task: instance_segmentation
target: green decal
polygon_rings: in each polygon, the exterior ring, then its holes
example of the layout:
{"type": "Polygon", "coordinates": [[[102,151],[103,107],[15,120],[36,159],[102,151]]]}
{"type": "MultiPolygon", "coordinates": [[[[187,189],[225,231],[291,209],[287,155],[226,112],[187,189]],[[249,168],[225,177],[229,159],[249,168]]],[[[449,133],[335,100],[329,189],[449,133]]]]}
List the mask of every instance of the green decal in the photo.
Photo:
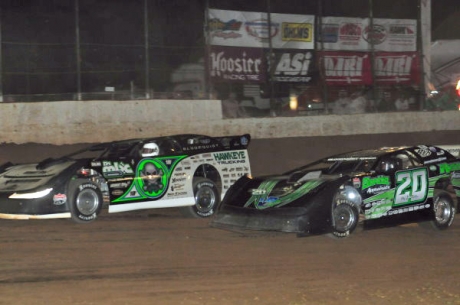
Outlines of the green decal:
{"type": "Polygon", "coordinates": [[[238,160],[245,159],[245,155],[244,151],[240,151],[238,152],[232,152],[214,153],[213,155],[216,160],[217,161],[236,160],[238,160]]]}
{"type": "Polygon", "coordinates": [[[131,185],[125,193],[113,202],[120,202],[144,199],[156,199],[163,195],[167,190],[172,172],[178,163],[188,156],[184,155],[183,156],[171,157],[150,158],[142,159],[139,163],[135,172],[135,176],[131,185]]]}
{"type": "Polygon", "coordinates": [[[362,189],[364,190],[370,187],[377,185],[390,185],[390,181],[388,176],[380,176],[376,177],[364,177],[362,181],[362,189]]]}
{"type": "Polygon", "coordinates": [[[323,183],[323,180],[311,180],[306,182],[298,188],[296,189],[293,187],[288,187],[284,189],[284,193],[278,196],[269,196],[276,185],[280,180],[268,180],[263,182],[262,182],[258,189],[253,191],[253,194],[249,200],[245,203],[245,207],[249,207],[252,203],[258,209],[264,209],[274,207],[279,207],[287,204],[291,202],[296,200],[302,196],[318,186],[323,183]]]}
{"type": "Polygon", "coordinates": [[[449,164],[447,163],[443,163],[439,165],[440,173],[441,174],[450,173],[453,171],[460,171],[460,162],[456,162],[454,163],[449,164]]]}
{"type": "Polygon", "coordinates": [[[394,206],[402,205],[411,204],[425,201],[428,195],[428,173],[426,168],[404,171],[397,172],[395,177],[396,181],[396,189],[394,201],[394,206]]]}
{"type": "Polygon", "coordinates": [[[395,189],[391,189],[387,191],[373,196],[368,198],[363,201],[364,206],[368,206],[371,205],[369,209],[365,211],[365,219],[372,219],[379,218],[383,216],[392,209],[394,195],[395,193],[395,189]]]}

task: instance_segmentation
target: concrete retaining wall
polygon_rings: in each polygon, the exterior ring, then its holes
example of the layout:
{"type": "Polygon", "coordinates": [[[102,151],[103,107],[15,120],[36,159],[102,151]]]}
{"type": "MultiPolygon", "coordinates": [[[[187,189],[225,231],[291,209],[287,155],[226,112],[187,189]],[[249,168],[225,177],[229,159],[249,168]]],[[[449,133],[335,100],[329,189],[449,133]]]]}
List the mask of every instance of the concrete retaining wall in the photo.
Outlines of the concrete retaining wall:
{"type": "Polygon", "coordinates": [[[24,103],[0,103],[0,143],[42,143],[58,145],[80,143],[91,143],[141,137],[148,137],[184,133],[195,133],[211,135],[227,135],[249,133],[256,139],[315,136],[335,136],[359,134],[401,133],[452,130],[460,130],[460,111],[383,113],[375,114],[305,116],[229,119],[223,119],[220,100],[137,100],[135,101],[76,101],[24,103]]]}

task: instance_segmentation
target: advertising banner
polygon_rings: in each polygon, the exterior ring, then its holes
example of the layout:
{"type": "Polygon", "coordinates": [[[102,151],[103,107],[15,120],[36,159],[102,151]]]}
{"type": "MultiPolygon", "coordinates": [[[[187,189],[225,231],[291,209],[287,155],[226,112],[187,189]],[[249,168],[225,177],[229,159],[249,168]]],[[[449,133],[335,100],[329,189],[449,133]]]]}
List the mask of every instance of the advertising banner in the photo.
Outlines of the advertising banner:
{"type": "Polygon", "coordinates": [[[263,49],[255,48],[227,47],[215,46],[211,46],[208,56],[208,62],[207,60],[209,74],[212,81],[241,82],[247,82],[260,83],[266,81],[266,73],[267,69],[264,51],[263,49]]]}
{"type": "Polygon", "coordinates": [[[399,84],[406,85],[415,85],[420,83],[420,64],[419,57],[417,52],[380,52],[375,54],[374,66],[375,70],[375,81],[380,85],[395,85],[399,84]]]}
{"type": "Polygon", "coordinates": [[[329,85],[368,85],[372,84],[372,75],[370,54],[366,52],[350,52],[328,51],[318,52],[319,56],[319,63],[320,67],[323,71],[323,75],[325,82],[329,85]]]}
{"type": "Polygon", "coordinates": [[[384,19],[376,18],[372,19],[372,28],[371,25],[371,19],[367,18],[331,17],[323,17],[321,20],[321,35],[318,35],[318,48],[324,50],[359,51],[371,51],[372,49],[376,51],[399,52],[411,52],[416,51],[417,20],[409,19],[384,19]]]}
{"type": "Polygon", "coordinates": [[[259,48],[269,48],[271,39],[272,48],[293,49],[314,49],[314,15],[309,15],[282,14],[274,13],[270,14],[271,23],[269,26],[268,17],[268,13],[256,12],[244,12],[227,10],[209,9],[208,26],[210,45],[250,47],[259,48]]]}
{"type": "MultiPolygon", "coordinates": [[[[298,82],[307,83],[312,80],[312,74],[315,69],[315,65],[314,52],[306,50],[280,50],[278,49],[274,51],[274,62],[273,81],[278,82],[298,82]]],[[[267,73],[271,73],[269,68],[267,73]]],[[[266,50],[267,54],[270,51],[266,50]]],[[[268,68],[269,64],[267,64],[268,68]]]]}
{"type": "Polygon", "coordinates": [[[350,52],[328,51],[317,52],[319,60],[319,65],[323,72],[324,81],[329,85],[371,85],[374,80],[376,84],[385,86],[398,85],[415,85],[419,84],[420,78],[420,64],[417,52],[376,52],[372,61],[371,53],[367,52],[350,52]],[[374,62],[374,78],[372,76],[371,63],[374,62]]]}

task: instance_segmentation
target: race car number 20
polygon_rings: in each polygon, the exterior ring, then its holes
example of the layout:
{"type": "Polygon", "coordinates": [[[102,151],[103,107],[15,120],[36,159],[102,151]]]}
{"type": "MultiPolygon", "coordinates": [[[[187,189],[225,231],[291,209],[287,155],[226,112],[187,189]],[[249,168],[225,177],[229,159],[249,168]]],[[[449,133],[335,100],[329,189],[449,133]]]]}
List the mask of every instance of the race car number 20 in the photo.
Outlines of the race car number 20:
{"type": "Polygon", "coordinates": [[[396,189],[395,194],[394,205],[402,205],[423,202],[425,201],[428,193],[428,176],[427,169],[418,169],[414,170],[397,172],[395,177],[396,181],[396,189]]]}

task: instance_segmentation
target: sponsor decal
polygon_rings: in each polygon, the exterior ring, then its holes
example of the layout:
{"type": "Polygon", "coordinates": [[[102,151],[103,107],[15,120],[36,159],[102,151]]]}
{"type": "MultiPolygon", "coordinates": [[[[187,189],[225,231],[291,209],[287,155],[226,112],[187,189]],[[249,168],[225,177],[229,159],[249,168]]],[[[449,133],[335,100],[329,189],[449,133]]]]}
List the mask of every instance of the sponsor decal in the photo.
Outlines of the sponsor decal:
{"type": "Polygon", "coordinates": [[[249,141],[248,138],[243,136],[243,137],[240,138],[240,143],[244,146],[248,145],[249,141]]]}
{"type": "Polygon", "coordinates": [[[311,42],[312,40],[312,24],[306,23],[291,23],[283,22],[282,25],[282,40],[285,41],[300,41],[311,42]]]}
{"type": "Polygon", "coordinates": [[[134,171],[132,170],[131,165],[123,162],[119,162],[115,161],[116,162],[108,161],[103,161],[103,165],[102,172],[105,177],[121,177],[125,175],[133,175],[134,171]]]}
{"type": "Polygon", "coordinates": [[[201,145],[185,146],[183,147],[183,151],[203,150],[208,149],[213,149],[218,147],[218,144],[211,144],[207,145],[201,145]]]}
{"type": "Polygon", "coordinates": [[[96,213],[91,214],[93,215],[85,216],[81,214],[78,215],[78,218],[85,221],[90,221],[96,219],[97,216],[96,213]]]}
{"type": "Polygon", "coordinates": [[[417,150],[416,148],[415,151],[420,157],[425,158],[429,156],[434,152],[433,149],[427,146],[423,145],[419,145],[417,150]]]}
{"type": "Polygon", "coordinates": [[[186,184],[175,184],[171,186],[171,191],[179,191],[184,189],[185,185],[186,184]]]}
{"type": "Polygon", "coordinates": [[[98,187],[93,184],[89,183],[85,184],[81,184],[79,187],[80,192],[81,191],[86,188],[98,189],[96,188],[98,187]]]}
{"type": "Polygon", "coordinates": [[[337,43],[338,40],[339,26],[338,24],[330,24],[324,23],[326,24],[322,24],[321,32],[319,37],[319,41],[321,42],[328,43],[337,43]]]}
{"type": "Polygon", "coordinates": [[[399,25],[390,25],[389,28],[389,34],[393,35],[397,35],[404,36],[408,35],[412,36],[415,35],[415,29],[413,25],[405,25],[401,24],[399,25]]]}
{"type": "Polygon", "coordinates": [[[401,214],[405,213],[420,210],[427,209],[431,206],[428,204],[420,204],[418,205],[395,209],[388,211],[385,216],[389,216],[394,215],[401,214]]]}
{"type": "Polygon", "coordinates": [[[359,189],[361,186],[361,180],[359,178],[355,177],[354,177],[352,181],[353,187],[359,189]]]}
{"type": "MultiPolygon", "coordinates": [[[[457,162],[453,163],[443,163],[438,165],[440,174],[448,174],[454,171],[460,171],[460,162],[457,162]]],[[[456,173],[453,177],[457,178],[457,175],[460,173],[456,173]]]]}
{"type": "Polygon", "coordinates": [[[168,192],[167,197],[175,197],[186,196],[187,194],[187,192],[185,191],[181,191],[183,192],[175,192],[169,193],[168,192]]]}
{"type": "Polygon", "coordinates": [[[308,74],[310,70],[310,65],[312,61],[312,52],[284,52],[276,54],[277,58],[277,62],[274,73],[274,80],[280,82],[308,82],[312,79],[308,74]]]}
{"type": "MultiPolygon", "coordinates": [[[[246,156],[244,151],[236,151],[232,152],[227,152],[215,153],[213,154],[215,161],[216,161],[220,164],[232,164],[245,163],[246,161],[246,156]]],[[[221,170],[224,171],[229,171],[227,170],[229,169],[225,168],[221,170]]],[[[234,171],[234,168],[231,168],[230,171],[234,171]]]]}
{"type": "Polygon", "coordinates": [[[339,35],[341,42],[342,40],[344,44],[347,44],[347,40],[349,42],[351,41],[355,43],[361,39],[361,36],[363,32],[361,26],[361,24],[357,23],[342,23],[339,30],[339,35]]]}
{"type": "Polygon", "coordinates": [[[260,19],[262,20],[255,20],[246,22],[245,25],[246,32],[251,36],[255,38],[259,41],[268,41],[269,38],[273,38],[274,37],[278,34],[279,30],[279,23],[273,22],[273,20],[269,26],[268,20],[264,19],[260,19]]]}
{"type": "Polygon", "coordinates": [[[335,76],[358,77],[358,80],[360,80],[363,73],[363,60],[367,58],[367,55],[360,57],[352,55],[353,56],[330,56],[324,57],[324,60],[326,76],[335,76]]]}
{"type": "Polygon", "coordinates": [[[67,201],[67,196],[64,194],[58,193],[53,196],[53,204],[56,205],[62,205],[66,203],[67,201]]]}
{"type": "Polygon", "coordinates": [[[263,49],[228,47],[223,47],[213,46],[209,55],[210,72],[210,76],[215,79],[230,81],[252,81],[261,82],[265,80],[264,76],[265,74],[266,66],[263,60],[264,56],[263,53],[263,49]]]}
{"type": "Polygon", "coordinates": [[[425,165],[444,161],[448,158],[444,157],[441,157],[440,158],[424,161],[424,163],[425,165]]]}
{"type": "Polygon", "coordinates": [[[233,39],[238,38],[242,36],[241,34],[237,33],[241,28],[243,22],[233,19],[225,22],[217,18],[214,18],[209,20],[208,25],[209,29],[212,33],[212,36],[216,37],[220,37],[226,39],[233,39]]]}
{"type": "Polygon", "coordinates": [[[112,190],[112,195],[117,196],[119,196],[123,194],[124,192],[121,190],[114,190],[113,192],[112,190]]]}
{"type": "Polygon", "coordinates": [[[110,184],[111,188],[127,188],[130,184],[131,183],[123,182],[121,183],[114,183],[110,184]]]}
{"type": "Polygon", "coordinates": [[[278,207],[283,206],[289,203],[298,199],[302,196],[318,186],[324,181],[320,180],[311,180],[306,182],[302,185],[296,189],[292,188],[285,190],[284,195],[280,196],[270,196],[270,194],[273,190],[279,181],[277,178],[272,180],[266,180],[261,183],[257,190],[252,190],[253,193],[243,207],[247,207],[253,205],[258,209],[264,209],[272,207],[278,207]],[[257,195],[253,194],[257,192],[257,195]]]}
{"type": "Polygon", "coordinates": [[[371,29],[371,26],[366,26],[363,32],[363,36],[364,40],[375,45],[378,45],[384,42],[388,35],[385,26],[378,24],[373,24],[371,29]]]}
{"type": "Polygon", "coordinates": [[[390,189],[390,186],[388,185],[380,185],[382,186],[370,187],[365,190],[368,195],[379,194],[386,191],[390,189]]]}
{"type": "Polygon", "coordinates": [[[186,181],[187,179],[186,177],[183,177],[179,178],[173,178],[171,179],[172,183],[181,182],[186,181]]]}
{"type": "Polygon", "coordinates": [[[234,19],[231,20],[226,22],[221,21],[220,19],[215,18],[210,20],[209,19],[208,27],[209,25],[209,30],[214,31],[239,31],[243,23],[234,19]]]}
{"type": "Polygon", "coordinates": [[[377,158],[375,157],[349,157],[337,158],[333,157],[335,158],[328,158],[327,160],[328,162],[341,161],[351,161],[368,160],[374,160],[377,158]]]}
{"type": "Polygon", "coordinates": [[[380,53],[375,56],[375,72],[376,78],[380,81],[394,80],[397,82],[406,82],[411,80],[412,78],[413,63],[416,56],[415,54],[403,54],[391,53],[387,54],[383,53],[380,53]]]}
{"type": "Polygon", "coordinates": [[[368,53],[350,52],[319,52],[324,66],[324,70],[325,78],[327,82],[334,85],[359,84],[368,84],[372,83],[372,77],[370,71],[370,59],[368,53]]]}
{"type": "Polygon", "coordinates": [[[379,176],[377,177],[364,177],[362,183],[362,189],[364,190],[368,188],[373,187],[377,185],[384,185],[389,186],[390,184],[390,177],[388,176],[379,176]]]}
{"type": "Polygon", "coordinates": [[[101,166],[101,162],[99,161],[93,161],[95,162],[91,162],[91,166],[94,167],[100,167],[101,166]]]}

